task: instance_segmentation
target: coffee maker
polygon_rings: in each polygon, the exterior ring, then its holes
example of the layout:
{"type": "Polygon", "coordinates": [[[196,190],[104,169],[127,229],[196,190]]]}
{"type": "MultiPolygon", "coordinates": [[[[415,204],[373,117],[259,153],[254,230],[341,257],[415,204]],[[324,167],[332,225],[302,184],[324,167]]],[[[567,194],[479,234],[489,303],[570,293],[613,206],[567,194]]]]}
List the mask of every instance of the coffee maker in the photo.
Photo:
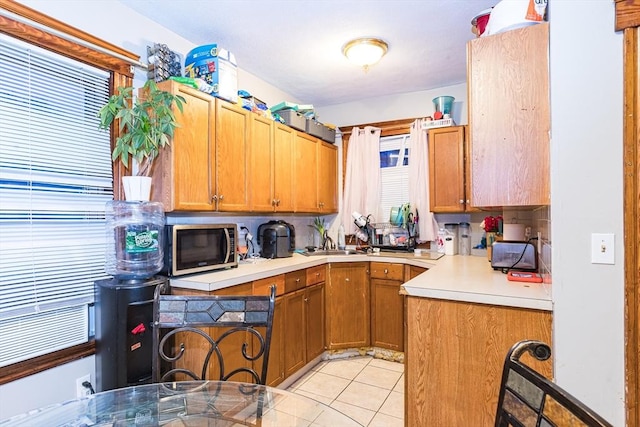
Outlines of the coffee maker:
{"type": "Polygon", "coordinates": [[[295,249],[295,229],[293,225],[281,220],[274,220],[261,224],[258,228],[257,244],[261,246],[261,257],[266,258],[279,258],[290,257],[295,249]]]}

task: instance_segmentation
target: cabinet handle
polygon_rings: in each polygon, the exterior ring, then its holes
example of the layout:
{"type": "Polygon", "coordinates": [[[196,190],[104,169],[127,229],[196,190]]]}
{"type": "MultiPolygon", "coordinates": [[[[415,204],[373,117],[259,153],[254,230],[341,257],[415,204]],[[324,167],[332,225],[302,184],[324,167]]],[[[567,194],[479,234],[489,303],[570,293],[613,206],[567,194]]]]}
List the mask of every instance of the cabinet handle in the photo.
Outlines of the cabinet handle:
{"type": "Polygon", "coordinates": [[[272,199],[272,203],[271,201],[272,206],[276,206],[277,204],[276,199],[272,199]]]}
{"type": "Polygon", "coordinates": [[[220,195],[219,198],[220,201],[222,201],[224,196],[222,195],[220,195]]]}
{"type": "Polygon", "coordinates": [[[308,302],[308,298],[304,298],[304,302],[308,302]]]}
{"type": "Polygon", "coordinates": [[[468,198],[466,201],[467,204],[470,204],[470,200],[468,198]]]}
{"type": "Polygon", "coordinates": [[[296,283],[299,283],[300,282],[300,278],[297,278],[296,281],[296,283]]]}
{"type": "Polygon", "coordinates": [[[345,281],[348,282],[351,280],[348,278],[346,278],[345,281]]]}
{"type": "Polygon", "coordinates": [[[464,202],[463,198],[462,200],[461,198],[459,201],[460,204],[463,204],[464,202]]]}
{"type": "Polygon", "coordinates": [[[212,199],[212,203],[213,202],[217,201],[217,195],[214,194],[211,199],[212,199]]]}
{"type": "Polygon", "coordinates": [[[320,274],[318,271],[316,274],[316,277],[319,277],[320,275],[320,274]]]}
{"type": "Polygon", "coordinates": [[[388,269],[385,268],[384,271],[385,274],[388,274],[388,269]]]}
{"type": "Polygon", "coordinates": [[[277,199],[276,201],[276,205],[279,206],[281,201],[279,200],[281,199],[277,199]]]}

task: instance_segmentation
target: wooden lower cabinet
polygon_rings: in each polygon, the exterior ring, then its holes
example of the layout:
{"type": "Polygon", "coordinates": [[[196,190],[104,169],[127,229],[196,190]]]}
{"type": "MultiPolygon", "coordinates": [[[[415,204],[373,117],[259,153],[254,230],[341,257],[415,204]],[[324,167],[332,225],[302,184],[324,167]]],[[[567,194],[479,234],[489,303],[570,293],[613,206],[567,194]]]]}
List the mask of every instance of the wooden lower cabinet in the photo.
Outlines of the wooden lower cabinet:
{"type": "Polygon", "coordinates": [[[306,359],[307,363],[311,361],[325,351],[325,281],[309,286],[305,289],[306,331],[306,359]]]}
{"type": "Polygon", "coordinates": [[[285,320],[283,306],[283,297],[277,297],[275,304],[271,343],[270,348],[266,385],[274,387],[281,383],[285,378],[284,348],[285,340],[285,320]]]}
{"type": "MultiPolygon", "coordinates": [[[[493,426],[497,404],[504,358],[513,344],[524,339],[538,340],[551,344],[552,313],[547,311],[488,305],[414,297],[406,297],[406,320],[407,324],[405,362],[405,425],[413,427],[426,426],[493,426]]],[[[520,359],[551,379],[551,362],[537,362],[527,355],[520,359]]]]}
{"type": "Polygon", "coordinates": [[[329,271],[329,279],[326,292],[327,309],[326,313],[327,317],[327,338],[326,342],[328,349],[356,348],[370,345],[370,300],[369,277],[369,262],[355,262],[353,263],[340,263],[330,264],[329,271]]]}
{"type": "Polygon", "coordinates": [[[304,327],[305,323],[305,289],[289,293],[284,296],[285,338],[284,348],[285,368],[285,378],[296,372],[306,364],[306,332],[304,327]]]}
{"type": "Polygon", "coordinates": [[[371,346],[402,352],[404,349],[404,338],[403,333],[404,327],[403,323],[404,319],[404,297],[399,294],[400,288],[402,281],[378,279],[371,278],[371,346]]]}

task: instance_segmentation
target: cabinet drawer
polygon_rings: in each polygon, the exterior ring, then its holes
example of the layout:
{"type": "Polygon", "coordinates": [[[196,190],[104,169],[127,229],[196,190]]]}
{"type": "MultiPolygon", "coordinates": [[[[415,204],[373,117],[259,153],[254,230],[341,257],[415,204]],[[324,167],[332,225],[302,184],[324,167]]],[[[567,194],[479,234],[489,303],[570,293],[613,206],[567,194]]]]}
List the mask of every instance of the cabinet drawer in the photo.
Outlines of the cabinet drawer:
{"type": "Polygon", "coordinates": [[[276,296],[279,296],[285,293],[285,279],[284,274],[279,275],[253,281],[253,295],[269,295],[271,285],[276,285],[276,296]]]}
{"type": "Polygon", "coordinates": [[[287,293],[306,287],[306,270],[302,269],[297,271],[291,272],[285,274],[285,293],[287,293]]]}
{"type": "Polygon", "coordinates": [[[375,262],[371,262],[371,278],[386,279],[403,281],[404,274],[404,266],[401,264],[389,263],[375,262]]]}
{"type": "Polygon", "coordinates": [[[306,269],[306,287],[314,284],[321,283],[326,281],[326,265],[320,265],[322,266],[313,267],[306,269]]]}

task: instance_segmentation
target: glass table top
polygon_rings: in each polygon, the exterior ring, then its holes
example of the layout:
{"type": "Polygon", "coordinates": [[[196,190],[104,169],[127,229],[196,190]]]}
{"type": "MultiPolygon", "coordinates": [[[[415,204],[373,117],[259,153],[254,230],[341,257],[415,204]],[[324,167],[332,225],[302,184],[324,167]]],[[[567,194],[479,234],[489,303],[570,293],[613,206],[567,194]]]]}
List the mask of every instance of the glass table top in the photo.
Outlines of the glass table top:
{"type": "Polygon", "coordinates": [[[340,412],[315,400],[276,388],[246,383],[211,381],[184,382],[152,384],[128,387],[99,393],[87,397],[45,407],[0,422],[1,427],[38,426],[62,426],[66,427],[95,426],[214,426],[259,425],[263,427],[272,426],[361,426],[357,422],[340,412]]]}

